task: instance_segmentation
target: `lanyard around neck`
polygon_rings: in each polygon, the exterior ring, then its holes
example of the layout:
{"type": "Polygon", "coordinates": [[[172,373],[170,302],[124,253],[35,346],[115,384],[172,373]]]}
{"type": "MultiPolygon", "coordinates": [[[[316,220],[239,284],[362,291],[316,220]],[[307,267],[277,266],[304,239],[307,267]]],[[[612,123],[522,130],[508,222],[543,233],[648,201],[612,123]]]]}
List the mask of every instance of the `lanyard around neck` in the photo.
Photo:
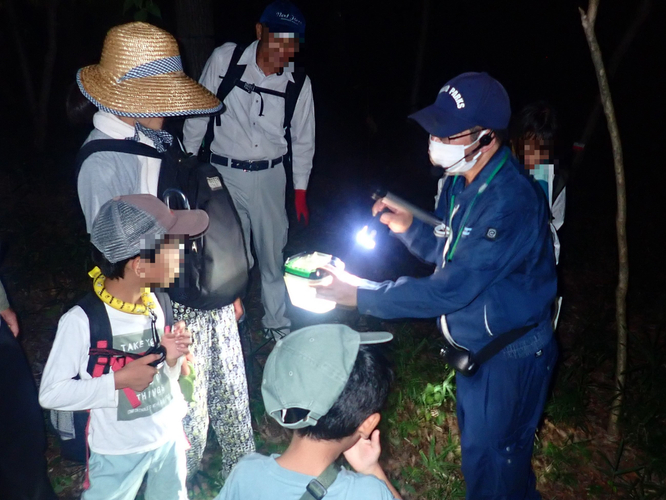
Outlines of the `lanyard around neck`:
{"type": "MultiPolygon", "coordinates": [[[[446,261],[451,261],[463,232],[470,213],[478,197],[485,191],[496,175],[506,162],[509,156],[509,152],[508,151],[484,183],[480,186],[465,213],[458,232],[453,244],[446,257],[446,261]]],[[[452,231],[452,222],[454,211],[455,194],[452,194],[450,203],[449,216],[449,230],[452,231]]],[[[452,191],[455,186],[458,176],[453,180],[452,191]]]]}

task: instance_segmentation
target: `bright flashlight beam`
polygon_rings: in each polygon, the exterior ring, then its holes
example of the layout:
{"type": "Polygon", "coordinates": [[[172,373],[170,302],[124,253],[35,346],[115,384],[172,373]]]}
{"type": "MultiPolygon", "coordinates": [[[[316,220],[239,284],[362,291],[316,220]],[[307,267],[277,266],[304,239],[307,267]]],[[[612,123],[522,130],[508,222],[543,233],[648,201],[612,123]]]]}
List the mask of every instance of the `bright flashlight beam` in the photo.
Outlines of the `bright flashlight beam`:
{"type": "Polygon", "coordinates": [[[374,249],[376,245],[375,239],[377,232],[376,230],[369,230],[367,225],[357,233],[356,238],[356,242],[360,245],[369,250],[374,249]]]}

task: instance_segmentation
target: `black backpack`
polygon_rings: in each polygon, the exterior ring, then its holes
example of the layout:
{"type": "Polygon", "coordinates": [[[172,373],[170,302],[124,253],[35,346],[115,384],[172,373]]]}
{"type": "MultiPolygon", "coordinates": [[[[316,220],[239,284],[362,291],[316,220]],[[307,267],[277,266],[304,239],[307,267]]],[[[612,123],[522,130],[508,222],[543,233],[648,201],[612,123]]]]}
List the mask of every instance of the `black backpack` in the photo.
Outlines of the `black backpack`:
{"type": "MultiPolygon", "coordinates": [[[[77,303],[88,316],[90,335],[90,347],[87,371],[91,376],[100,376],[110,371],[112,357],[123,353],[112,350],[113,338],[109,318],[103,301],[91,291],[77,303]]],[[[58,435],[62,458],[85,464],[88,456],[87,449],[87,426],[89,418],[89,410],[73,412],[75,437],[71,439],[63,439],[58,435]]],[[[173,325],[174,319],[171,303],[167,294],[163,292],[154,292],[165,317],[165,325],[173,325]]],[[[57,413],[57,409],[52,411],[57,413]]],[[[75,378],[79,378],[78,374],[75,378]]]]}
{"type": "MultiPolygon", "coordinates": [[[[76,158],[77,172],[85,159],[96,151],[112,151],[162,159],[158,185],[158,195],[164,201],[165,190],[177,189],[185,195],[191,209],[202,209],[208,213],[210,221],[208,231],[201,237],[187,240],[184,275],[179,278],[176,284],[168,289],[169,296],[175,301],[189,307],[206,310],[215,309],[231,304],[238,297],[244,297],[249,277],[249,263],[241,223],[230,194],[216,168],[207,163],[201,163],[195,156],[186,156],[177,144],[164,153],[160,153],[153,147],[131,140],[105,139],[90,141],[81,148],[76,158]]],[[[171,204],[172,208],[186,208],[171,204]]]]}
{"type": "MultiPolygon", "coordinates": [[[[291,124],[298,98],[305,82],[306,75],[304,71],[298,70],[293,73],[294,81],[289,81],[284,92],[267,89],[243,82],[241,79],[247,65],[239,65],[238,62],[247,46],[237,44],[224,77],[220,76],[221,82],[215,94],[221,103],[233,89],[237,87],[249,93],[255,92],[261,96],[262,93],[283,97],[285,101],[285,113],[283,125],[285,130],[285,137],[288,147],[287,153],[283,160],[286,175],[287,187],[286,202],[287,209],[292,217],[294,191],[293,186],[293,157],[292,153],[291,124]]],[[[214,137],[214,127],[221,125],[220,113],[210,117],[206,133],[199,150],[199,159],[203,162],[210,163],[210,146],[214,137]]]]}

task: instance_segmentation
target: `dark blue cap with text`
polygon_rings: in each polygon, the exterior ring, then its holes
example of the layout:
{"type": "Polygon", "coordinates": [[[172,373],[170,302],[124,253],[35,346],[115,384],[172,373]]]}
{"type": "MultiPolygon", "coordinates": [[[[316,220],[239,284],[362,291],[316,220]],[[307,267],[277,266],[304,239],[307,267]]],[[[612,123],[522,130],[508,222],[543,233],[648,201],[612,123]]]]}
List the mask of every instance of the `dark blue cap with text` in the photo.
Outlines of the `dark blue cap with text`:
{"type": "Polygon", "coordinates": [[[416,121],[430,134],[437,137],[448,137],[477,126],[494,130],[502,130],[508,127],[511,114],[509,98],[507,92],[499,82],[486,73],[468,72],[453,78],[442,87],[434,104],[433,104],[409,116],[416,121]]]}
{"type": "Polygon", "coordinates": [[[296,33],[302,36],[305,31],[305,19],[302,13],[294,4],[287,0],[277,0],[266,7],[261,16],[259,22],[267,26],[270,32],[279,33],[296,33]]]}

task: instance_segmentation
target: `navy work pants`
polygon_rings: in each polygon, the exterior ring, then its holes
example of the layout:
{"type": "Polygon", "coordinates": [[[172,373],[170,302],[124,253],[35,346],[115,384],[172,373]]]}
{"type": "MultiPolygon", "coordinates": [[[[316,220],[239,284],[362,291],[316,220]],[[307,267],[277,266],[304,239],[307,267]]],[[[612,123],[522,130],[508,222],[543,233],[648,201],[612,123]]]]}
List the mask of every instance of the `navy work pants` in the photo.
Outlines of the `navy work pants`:
{"type": "Polygon", "coordinates": [[[0,379],[3,385],[0,398],[0,497],[6,500],[58,500],[47,477],[47,464],[44,455],[46,448],[46,441],[43,412],[38,402],[38,394],[32,374],[22,348],[5,323],[0,320],[0,379]]]}
{"type": "Polygon", "coordinates": [[[553,338],[543,349],[521,358],[509,358],[502,352],[482,365],[477,373],[470,378],[457,374],[457,414],[461,434],[462,470],[467,486],[466,499],[471,500],[536,500],[542,498],[536,490],[536,482],[531,463],[535,431],[542,414],[558,352],[556,343],[553,338]]]}

